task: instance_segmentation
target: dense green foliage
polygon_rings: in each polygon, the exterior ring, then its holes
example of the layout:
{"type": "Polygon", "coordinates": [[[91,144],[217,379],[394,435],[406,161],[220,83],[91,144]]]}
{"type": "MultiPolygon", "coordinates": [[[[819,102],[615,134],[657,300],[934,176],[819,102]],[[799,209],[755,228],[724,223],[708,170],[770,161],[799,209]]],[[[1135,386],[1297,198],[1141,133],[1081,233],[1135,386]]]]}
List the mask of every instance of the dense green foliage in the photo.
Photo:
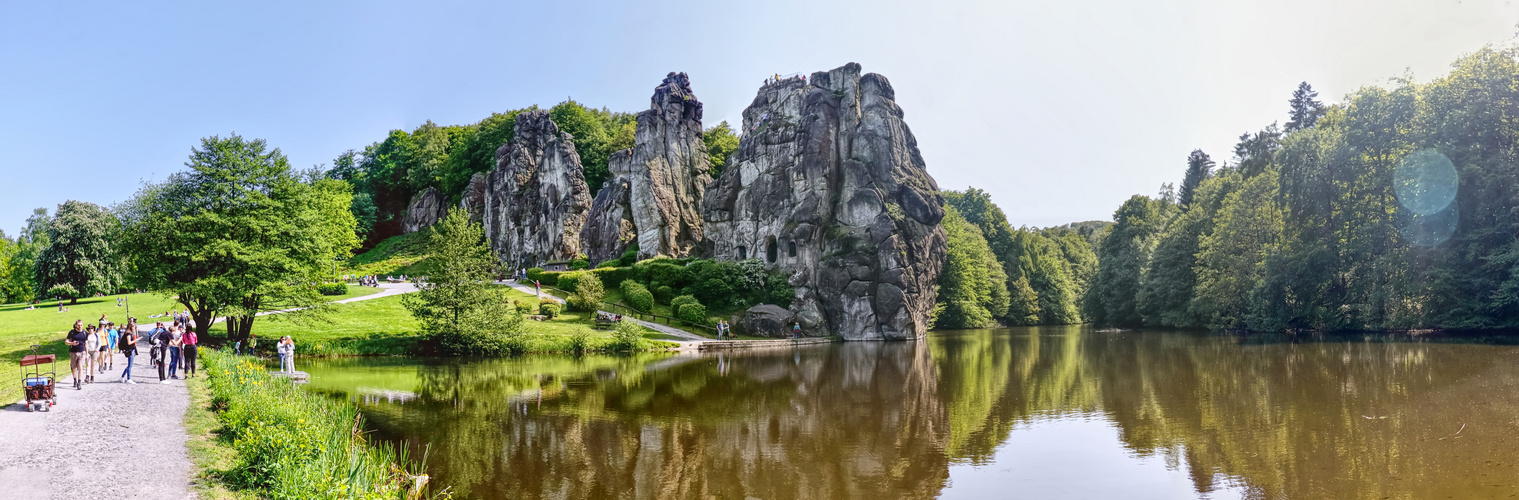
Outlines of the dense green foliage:
{"type": "Polygon", "coordinates": [[[407,458],[406,450],[366,439],[358,411],[352,404],[293,386],[287,380],[269,375],[265,368],[249,358],[224,355],[212,349],[202,349],[201,358],[212,398],[212,406],[222,427],[220,433],[236,452],[236,464],[221,475],[236,489],[251,491],[262,497],[278,499],[381,499],[410,498],[414,475],[422,474],[407,458]]]}
{"type": "MultiPolygon", "coordinates": [[[[1010,325],[1055,324],[1080,323],[1082,318],[1077,304],[1096,269],[1096,258],[1087,236],[1093,226],[1051,228],[1040,230],[1025,228],[1013,229],[1001,209],[993,203],[986,192],[973,188],[961,192],[945,192],[948,205],[978,230],[1002,271],[998,274],[1004,283],[990,291],[1007,298],[1008,306],[993,314],[994,319],[1010,325]]],[[[940,304],[949,307],[941,290],[940,304]]],[[[970,238],[961,238],[962,249],[969,243],[970,238]]],[[[954,240],[951,236],[951,256],[955,255],[954,240]]],[[[958,320],[939,325],[958,324],[958,320]]],[[[966,268],[955,267],[957,273],[966,268]]],[[[954,264],[947,261],[947,269],[954,264]]]]}
{"type": "Polygon", "coordinates": [[[648,290],[646,286],[636,281],[630,279],[621,282],[620,289],[624,299],[633,309],[644,312],[651,312],[655,303],[654,295],[648,290]]]}
{"type": "Polygon", "coordinates": [[[109,211],[92,203],[70,200],[59,205],[47,228],[49,243],[35,260],[35,283],[38,288],[57,298],[67,298],[74,302],[81,296],[114,293],[124,282],[122,262],[115,250],[120,231],[119,220],[109,211]]]}
{"type": "Polygon", "coordinates": [[[576,280],[575,290],[567,300],[568,304],[577,311],[592,312],[599,310],[600,304],[605,295],[605,289],[602,280],[594,274],[586,272],[580,273],[576,280]]]}
{"type": "Polygon", "coordinates": [[[739,136],[725,120],[716,125],[708,128],[703,132],[703,141],[707,151],[711,165],[711,175],[714,179],[718,177],[726,166],[728,158],[738,149],[740,141],[739,136]]]}
{"type": "Polygon", "coordinates": [[[345,183],[294,172],[279,149],[268,149],[265,142],[233,135],[227,138],[209,137],[191,152],[188,171],[175,173],[162,183],[147,185],[117,210],[123,223],[121,256],[130,266],[131,282],[136,286],[174,297],[189,310],[201,335],[208,334],[214,317],[227,316],[228,337],[241,340],[249,335],[257,312],[318,305],[325,301],[315,287],[329,278],[334,258],[347,257],[358,242],[354,236],[355,220],[349,211],[351,192],[345,183]]]}
{"type": "Polygon", "coordinates": [[[944,267],[939,278],[939,288],[932,323],[936,328],[984,328],[996,326],[996,319],[1006,316],[1009,305],[1007,280],[1001,266],[977,227],[966,221],[953,206],[949,206],[941,223],[947,235],[947,253],[944,267]]]}
{"type": "Polygon", "coordinates": [[[454,355],[477,354],[497,354],[522,351],[521,338],[524,327],[522,317],[506,298],[502,288],[493,284],[497,263],[484,236],[484,228],[478,223],[471,222],[464,211],[455,209],[435,225],[428,245],[435,267],[427,282],[418,285],[419,291],[404,296],[403,303],[421,325],[422,334],[441,352],[454,355]]]}
{"type": "Polygon", "coordinates": [[[1136,197],[1119,209],[1113,231],[1101,244],[1101,271],[1087,301],[1095,322],[1129,326],[1141,324],[1265,330],[1501,329],[1519,327],[1519,219],[1512,214],[1519,201],[1519,124],[1510,118],[1519,112],[1519,51],[1485,49],[1457,61],[1449,74],[1424,84],[1403,80],[1390,89],[1368,86],[1348,95],[1343,103],[1323,107],[1305,83],[1289,100],[1290,123],[1279,132],[1275,126],[1242,137],[1231,163],[1199,183],[1187,207],[1136,197]]]}

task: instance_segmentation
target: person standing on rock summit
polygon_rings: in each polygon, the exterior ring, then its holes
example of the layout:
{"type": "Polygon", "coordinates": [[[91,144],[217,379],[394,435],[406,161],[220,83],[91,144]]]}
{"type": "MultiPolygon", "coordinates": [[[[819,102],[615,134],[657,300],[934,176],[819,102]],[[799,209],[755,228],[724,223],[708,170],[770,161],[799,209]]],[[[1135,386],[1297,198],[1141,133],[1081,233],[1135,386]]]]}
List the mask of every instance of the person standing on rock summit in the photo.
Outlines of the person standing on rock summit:
{"type": "Polygon", "coordinates": [[[65,343],[69,348],[70,364],[75,390],[82,390],[81,370],[87,355],[85,342],[89,339],[82,320],[77,320],[73,328],[65,337],[65,343]]]}

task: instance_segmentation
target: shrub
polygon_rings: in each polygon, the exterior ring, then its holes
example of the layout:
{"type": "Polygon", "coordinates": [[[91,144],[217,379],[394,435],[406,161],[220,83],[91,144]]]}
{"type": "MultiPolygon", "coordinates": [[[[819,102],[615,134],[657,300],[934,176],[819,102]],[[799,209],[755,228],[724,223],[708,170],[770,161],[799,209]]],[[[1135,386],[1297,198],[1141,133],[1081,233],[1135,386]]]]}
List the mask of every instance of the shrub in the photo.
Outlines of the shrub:
{"type": "Polygon", "coordinates": [[[631,307],[637,310],[645,312],[651,311],[654,304],[654,298],[650,291],[642,284],[630,279],[621,282],[620,287],[623,293],[624,299],[631,307]]]}
{"type": "Polygon", "coordinates": [[[517,310],[519,314],[528,315],[533,313],[534,305],[530,303],[519,301],[513,301],[515,309],[517,310]]]}
{"type": "Polygon", "coordinates": [[[693,294],[704,302],[721,307],[736,303],[738,298],[735,290],[728,280],[717,277],[710,277],[691,286],[693,294]]]}
{"type": "Polygon", "coordinates": [[[624,320],[618,323],[615,329],[612,333],[612,341],[608,346],[609,349],[615,351],[629,351],[641,349],[643,345],[643,336],[644,328],[635,321],[624,320]]]}
{"type": "Polygon", "coordinates": [[[676,296],[674,291],[670,286],[662,285],[653,290],[653,294],[656,301],[663,303],[669,303],[669,300],[676,296]]]}
{"type": "Polygon", "coordinates": [[[575,293],[579,278],[587,274],[584,272],[566,272],[564,273],[558,273],[555,277],[555,287],[566,292],[575,293]]]}
{"type": "Polygon", "coordinates": [[[576,310],[588,312],[593,312],[598,310],[601,302],[605,295],[605,290],[600,278],[591,273],[579,273],[575,280],[575,291],[568,300],[569,305],[576,310]]]}
{"type": "Polygon", "coordinates": [[[570,337],[568,345],[570,351],[579,354],[584,353],[591,350],[591,344],[592,332],[588,329],[580,329],[573,333],[570,337]]]}
{"type": "Polygon", "coordinates": [[[611,259],[600,262],[596,267],[597,269],[612,268],[620,267],[622,264],[619,259],[611,259]]]}
{"type": "Polygon", "coordinates": [[[562,307],[559,303],[542,303],[539,308],[542,315],[549,319],[552,319],[559,316],[562,307]]]}
{"type": "Polygon", "coordinates": [[[701,303],[693,295],[680,295],[670,300],[670,306],[674,309],[678,310],[679,306],[690,303],[701,303]]]}
{"type": "Polygon", "coordinates": [[[618,287],[623,281],[632,277],[632,268],[619,267],[617,268],[599,268],[591,272],[600,278],[604,289],[609,289],[618,287]]]}
{"type": "Polygon", "coordinates": [[[633,266],[637,261],[638,248],[637,247],[636,242],[632,245],[619,256],[619,260],[622,266],[633,266]]]}
{"type": "Polygon", "coordinates": [[[540,267],[527,268],[526,275],[529,280],[535,280],[542,281],[542,274],[546,271],[540,267]]]}
{"type": "Polygon", "coordinates": [[[684,322],[694,325],[706,325],[706,307],[698,303],[693,302],[681,305],[677,309],[676,315],[684,322]]]}
{"type": "Polygon", "coordinates": [[[686,285],[686,269],[684,265],[677,264],[674,259],[654,259],[642,262],[635,265],[634,269],[641,281],[652,283],[656,282],[673,287],[678,287],[686,285]]]}
{"type": "Polygon", "coordinates": [[[331,296],[348,294],[348,286],[343,283],[325,283],[317,286],[317,291],[321,294],[331,296]]]}
{"type": "Polygon", "coordinates": [[[789,308],[795,296],[795,290],[789,283],[785,275],[780,274],[776,274],[769,277],[766,284],[767,295],[766,301],[784,308],[789,308]]]}
{"type": "Polygon", "coordinates": [[[568,266],[570,270],[583,270],[588,268],[590,264],[587,260],[581,259],[577,259],[570,262],[568,266]]]}

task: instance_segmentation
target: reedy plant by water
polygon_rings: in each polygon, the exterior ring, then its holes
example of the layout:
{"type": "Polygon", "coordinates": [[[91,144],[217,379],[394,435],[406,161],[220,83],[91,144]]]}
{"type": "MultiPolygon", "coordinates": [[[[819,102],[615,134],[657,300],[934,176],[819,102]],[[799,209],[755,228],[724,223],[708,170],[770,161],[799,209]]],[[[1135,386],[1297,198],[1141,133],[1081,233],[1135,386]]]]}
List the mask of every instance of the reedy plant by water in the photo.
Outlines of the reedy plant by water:
{"type": "Polygon", "coordinates": [[[235,466],[221,475],[233,488],[251,490],[261,496],[278,499],[389,499],[448,498],[447,492],[428,496],[421,464],[412,460],[406,449],[371,441],[363,435],[362,418],[354,406],[300,390],[285,379],[272,376],[254,358],[227,355],[206,348],[203,359],[214,410],[224,428],[221,433],[237,454],[235,466]]]}

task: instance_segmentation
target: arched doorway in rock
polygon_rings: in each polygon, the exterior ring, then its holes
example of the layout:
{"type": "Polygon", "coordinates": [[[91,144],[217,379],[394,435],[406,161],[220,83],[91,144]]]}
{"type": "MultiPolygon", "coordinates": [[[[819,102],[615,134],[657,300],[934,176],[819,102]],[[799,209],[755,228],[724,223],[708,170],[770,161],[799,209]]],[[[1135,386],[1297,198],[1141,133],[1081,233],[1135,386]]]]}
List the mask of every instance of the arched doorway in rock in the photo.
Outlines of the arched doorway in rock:
{"type": "Polygon", "coordinates": [[[746,246],[740,245],[737,248],[738,260],[742,260],[747,259],[747,251],[746,246]]]}
{"type": "Polygon", "coordinates": [[[778,246],[774,237],[767,237],[766,250],[767,263],[775,263],[778,257],[778,246]]]}
{"type": "Polygon", "coordinates": [[[791,259],[797,257],[797,246],[795,241],[788,241],[788,255],[791,259]]]}

